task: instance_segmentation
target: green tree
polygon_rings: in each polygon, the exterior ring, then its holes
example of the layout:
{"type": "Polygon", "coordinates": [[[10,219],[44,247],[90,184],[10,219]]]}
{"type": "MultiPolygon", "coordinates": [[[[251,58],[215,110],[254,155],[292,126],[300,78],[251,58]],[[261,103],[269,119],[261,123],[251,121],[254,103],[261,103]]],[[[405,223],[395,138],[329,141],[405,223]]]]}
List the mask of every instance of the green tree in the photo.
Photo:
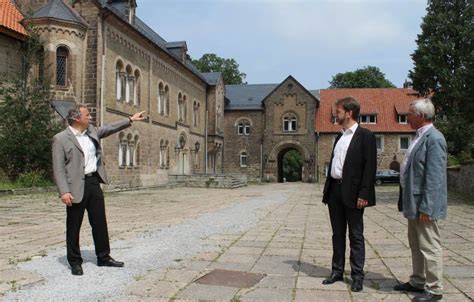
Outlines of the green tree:
{"type": "Polygon", "coordinates": [[[21,46],[22,66],[20,77],[0,87],[0,159],[0,168],[6,173],[10,180],[14,181],[21,174],[33,172],[49,176],[51,171],[51,138],[60,129],[55,121],[49,102],[51,95],[48,83],[44,80],[30,79],[31,67],[42,59],[42,47],[38,34],[32,31],[29,37],[21,46]]]}
{"type": "Polygon", "coordinates": [[[302,167],[303,162],[301,154],[298,151],[294,150],[290,150],[284,155],[283,160],[283,177],[288,181],[301,181],[302,177],[301,173],[302,167]]]}
{"type": "Polygon", "coordinates": [[[330,83],[330,88],[393,88],[395,87],[390,81],[385,78],[385,74],[381,72],[379,67],[368,66],[361,69],[356,70],[343,73],[339,73],[332,77],[332,80],[328,83],[330,83]]]}
{"type": "Polygon", "coordinates": [[[200,59],[191,61],[197,67],[199,71],[204,72],[221,72],[223,76],[224,82],[226,84],[245,84],[244,82],[246,74],[239,71],[239,64],[233,59],[228,59],[222,58],[214,54],[204,54],[200,59]]]}
{"type": "Polygon", "coordinates": [[[471,151],[474,147],[473,139],[474,127],[474,62],[474,8],[471,0],[428,0],[427,13],[422,22],[421,27],[422,32],[417,37],[417,48],[412,55],[414,66],[413,70],[409,71],[409,77],[413,84],[413,88],[419,92],[421,96],[431,96],[438,113],[437,125],[445,134],[448,144],[448,149],[451,154],[457,155],[464,151],[471,151]]]}

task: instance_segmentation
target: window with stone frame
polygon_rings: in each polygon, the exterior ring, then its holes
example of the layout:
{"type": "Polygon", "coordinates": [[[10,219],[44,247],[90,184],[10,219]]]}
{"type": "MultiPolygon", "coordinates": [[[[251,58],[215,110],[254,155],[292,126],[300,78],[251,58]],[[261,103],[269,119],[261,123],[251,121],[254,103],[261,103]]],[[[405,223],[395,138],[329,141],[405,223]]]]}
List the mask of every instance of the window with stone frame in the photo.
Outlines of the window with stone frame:
{"type": "Polygon", "coordinates": [[[165,93],[164,86],[162,82],[160,82],[158,86],[158,103],[157,101],[158,112],[160,115],[164,115],[165,111],[165,93]]]}
{"type": "Polygon", "coordinates": [[[128,103],[133,103],[133,98],[135,89],[134,86],[134,77],[132,73],[132,69],[131,66],[127,66],[126,70],[126,74],[125,93],[125,102],[128,103]]]}
{"type": "Polygon", "coordinates": [[[296,132],[297,130],[298,124],[297,120],[298,121],[296,114],[292,113],[286,113],[283,117],[283,131],[286,132],[296,132]]]}
{"type": "Polygon", "coordinates": [[[248,158],[247,153],[246,151],[242,151],[240,154],[240,167],[247,167],[247,160],[248,158]]]}
{"type": "Polygon", "coordinates": [[[57,48],[56,53],[56,85],[61,86],[66,86],[67,84],[68,72],[68,62],[69,52],[67,48],[63,46],[57,48]]]}
{"type": "Polygon", "coordinates": [[[118,161],[119,167],[123,167],[122,168],[126,166],[127,159],[127,155],[128,143],[126,139],[125,135],[122,131],[119,135],[118,152],[118,161]]]}
{"type": "Polygon", "coordinates": [[[199,111],[200,107],[200,103],[196,101],[194,101],[193,104],[193,123],[194,127],[198,127],[200,124],[200,116],[199,111]]]}
{"type": "Polygon", "coordinates": [[[134,77],[133,96],[133,103],[135,106],[139,106],[140,102],[141,94],[141,89],[140,74],[139,70],[135,70],[134,77]]]}
{"type": "Polygon", "coordinates": [[[163,169],[165,168],[165,159],[166,147],[165,140],[161,138],[160,145],[159,162],[160,168],[163,169]]]}
{"type": "Polygon", "coordinates": [[[123,69],[124,69],[123,64],[119,59],[116,64],[116,72],[115,76],[116,88],[116,100],[119,101],[123,101],[125,97],[125,87],[126,75],[123,69]]]}
{"type": "Polygon", "coordinates": [[[183,122],[183,109],[184,111],[183,104],[183,97],[181,93],[178,93],[178,120],[179,122],[183,122]]]}
{"type": "Polygon", "coordinates": [[[249,120],[243,119],[244,120],[240,120],[237,125],[237,134],[239,135],[243,135],[247,136],[250,135],[250,129],[251,125],[249,120]]]}
{"type": "Polygon", "coordinates": [[[168,85],[165,85],[165,96],[164,107],[165,105],[164,111],[166,116],[169,116],[170,100],[169,89],[168,85]]]}

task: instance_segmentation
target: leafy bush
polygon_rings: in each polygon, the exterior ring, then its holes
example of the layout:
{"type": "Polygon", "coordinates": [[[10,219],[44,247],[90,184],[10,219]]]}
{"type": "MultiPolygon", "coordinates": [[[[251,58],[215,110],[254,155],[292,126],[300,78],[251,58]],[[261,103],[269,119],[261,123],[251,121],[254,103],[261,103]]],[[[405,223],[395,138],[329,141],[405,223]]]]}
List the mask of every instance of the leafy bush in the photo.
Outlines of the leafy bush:
{"type": "Polygon", "coordinates": [[[50,186],[54,185],[50,178],[40,173],[36,172],[30,172],[28,173],[20,174],[17,179],[16,183],[18,187],[41,187],[50,186]]]}

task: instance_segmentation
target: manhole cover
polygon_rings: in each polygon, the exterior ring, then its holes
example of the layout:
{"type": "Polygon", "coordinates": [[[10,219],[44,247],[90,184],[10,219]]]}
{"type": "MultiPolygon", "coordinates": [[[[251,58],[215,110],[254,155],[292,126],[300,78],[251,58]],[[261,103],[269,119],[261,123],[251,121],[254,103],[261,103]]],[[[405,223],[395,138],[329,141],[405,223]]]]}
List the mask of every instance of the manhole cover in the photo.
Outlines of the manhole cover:
{"type": "Polygon", "coordinates": [[[257,284],[262,278],[266,276],[265,274],[250,273],[237,271],[225,270],[220,269],[216,269],[198,279],[194,282],[199,284],[214,285],[233,287],[240,288],[250,288],[257,284]]]}

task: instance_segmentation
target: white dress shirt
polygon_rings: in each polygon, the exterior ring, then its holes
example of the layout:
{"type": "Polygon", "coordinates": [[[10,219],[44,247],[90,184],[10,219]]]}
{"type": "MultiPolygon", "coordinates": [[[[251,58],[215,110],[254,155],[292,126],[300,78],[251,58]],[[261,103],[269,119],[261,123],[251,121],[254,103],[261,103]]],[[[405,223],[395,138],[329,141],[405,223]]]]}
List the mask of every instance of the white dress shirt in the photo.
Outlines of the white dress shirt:
{"type": "Polygon", "coordinates": [[[335,179],[342,179],[343,175],[343,168],[348,148],[350,144],[354,134],[358,126],[358,123],[355,123],[354,125],[346,130],[342,130],[342,135],[338,141],[334,149],[334,156],[332,161],[331,172],[331,177],[335,179]]]}
{"type": "Polygon", "coordinates": [[[76,129],[70,126],[69,127],[75,136],[79,143],[81,147],[84,154],[85,164],[84,174],[92,173],[97,171],[97,163],[96,148],[91,138],[86,134],[87,130],[80,132],[76,129]]]}
{"type": "Polygon", "coordinates": [[[428,130],[434,125],[431,122],[430,124],[423,126],[416,130],[416,134],[415,138],[410,144],[405,154],[404,160],[403,161],[400,167],[400,183],[403,189],[404,185],[404,175],[407,163],[415,146],[416,146],[420,139],[426,132],[428,130]]]}

